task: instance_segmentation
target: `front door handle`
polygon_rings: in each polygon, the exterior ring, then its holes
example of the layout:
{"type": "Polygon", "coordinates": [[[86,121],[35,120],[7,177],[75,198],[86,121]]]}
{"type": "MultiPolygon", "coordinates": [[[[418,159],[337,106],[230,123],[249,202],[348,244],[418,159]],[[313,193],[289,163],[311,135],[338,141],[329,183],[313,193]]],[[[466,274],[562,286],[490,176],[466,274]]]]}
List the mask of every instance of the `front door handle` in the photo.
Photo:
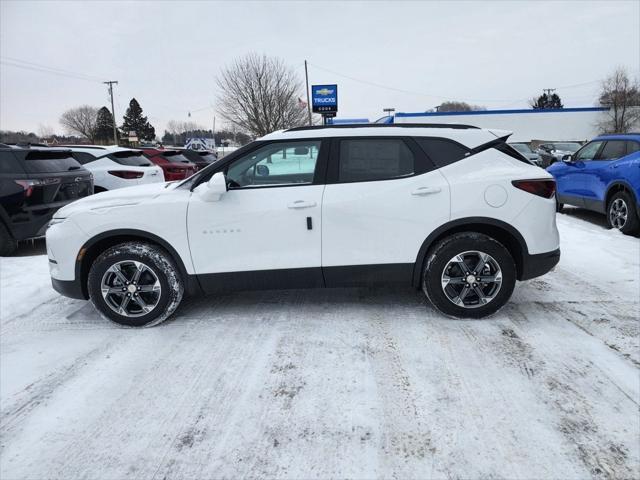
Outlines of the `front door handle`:
{"type": "Polygon", "coordinates": [[[441,192],[441,187],[420,187],[412,192],[411,194],[417,196],[423,196],[441,192]]]}
{"type": "Polygon", "coordinates": [[[302,200],[298,200],[288,205],[289,210],[290,209],[301,209],[314,207],[316,206],[316,202],[311,202],[302,200]]]}

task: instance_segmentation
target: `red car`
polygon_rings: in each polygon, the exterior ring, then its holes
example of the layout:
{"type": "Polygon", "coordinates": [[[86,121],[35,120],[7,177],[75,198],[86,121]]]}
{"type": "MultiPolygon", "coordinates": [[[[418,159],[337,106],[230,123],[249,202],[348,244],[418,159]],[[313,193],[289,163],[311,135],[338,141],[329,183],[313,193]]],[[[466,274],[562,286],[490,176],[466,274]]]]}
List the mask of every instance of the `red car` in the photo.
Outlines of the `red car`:
{"type": "Polygon", "coordinates": [[[142,151],[152,162],[161,167],[164,173],[165,181],[169,181],[182,180],[194,174],[197,170],[196,165],[188,160],[179,150],[162,149],[152,148],[141,148],[142,151]]]}

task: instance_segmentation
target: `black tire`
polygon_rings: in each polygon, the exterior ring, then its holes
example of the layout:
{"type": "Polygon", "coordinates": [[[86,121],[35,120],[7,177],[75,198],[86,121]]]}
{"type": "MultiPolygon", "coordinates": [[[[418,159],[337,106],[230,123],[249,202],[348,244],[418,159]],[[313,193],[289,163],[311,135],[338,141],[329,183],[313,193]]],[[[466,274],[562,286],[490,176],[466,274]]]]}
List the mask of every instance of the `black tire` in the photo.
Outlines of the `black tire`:
{"type": "Polygon", "coordinates": [[[607,222],[611,228],[614,228],[627,235],[632,235],[640,231],[640,219],[638,219],[638,209],[636,208],[636,204],[633,198],[628,192],[621,190],[621,191],[614,193],[607,205],[607,222]],[[613,211],[615,205],[619,204],[620,200],[626,211],[626,221],[621,225],[619,220],[615,220],[615,215],[613,211]]]}
{"type": "Polygon", "coordinates": [[[0,256],[8,256],[14,253],[17,248],[17,242],[2,221],[0,221],[0,256]]]}
{"type": "MultiPolygon", "coordinates": [[[[156,245],[140,242],[127,242],[110,248],[101,254],[94,262],[91,267],[88,278],[88,289],[90,298],[95,307],[104,317],[121,325],[129,327],[148,327],[156,325],[167,319],[176,309],[180,303],[184,292],[183,280],[174,262],[166,251],[156,245]],[[142,279],[146,278],[160,286],[160,292],[120,293],[109,294],[106,299],[102,293],[102,284],[103,278],[111,278],[112,288],[128,288],[129,283],[125,284],[119,280],[115,274],[106,272],[116,264],[122,265],[121,274],[127,274],[123,268],[130,268],[133,262],[141,262],[146,268],[140,279],[140,285],[144,284],[142,279]],[[111,305],[123,301],[126,294],[130,298],[127,302],[127,309],[132,310],[129,315],[117,313],[111,305]],[[148,305],[155,304],[151,310],[146,313],[138,304],[139,300],[148,305]]],[[[125,275],[126,279],[131,279],[130,275],[125,275]]],[[[132,282],[134,286],[134,292],[136,282],[132,282]]]]}
{"type": "MultiPolygon", "coordinates": [[[[516,279],[516,269],[514,260],[508,250],[501,243],[486,235],[475,232],[460,232],[452,235],[438,242],[428,253],[423,271],[422,282],[422,288],[427,298],[436,309],[447,315],[460,318],[481,318],[497,312],[510,298],[514,288],[516,279]],[[478,251],[490,255],[499,267],[502,274],[502,282],[494,297],[484,305],[469,307],[456,305],[445,293],[445,289],[442,284],[442,277],[451,260],[458,255],[470,251],[478,251]]],[[[474,293],[471,300],[475,294],[479,304],[479,297],[474,293]]]]}

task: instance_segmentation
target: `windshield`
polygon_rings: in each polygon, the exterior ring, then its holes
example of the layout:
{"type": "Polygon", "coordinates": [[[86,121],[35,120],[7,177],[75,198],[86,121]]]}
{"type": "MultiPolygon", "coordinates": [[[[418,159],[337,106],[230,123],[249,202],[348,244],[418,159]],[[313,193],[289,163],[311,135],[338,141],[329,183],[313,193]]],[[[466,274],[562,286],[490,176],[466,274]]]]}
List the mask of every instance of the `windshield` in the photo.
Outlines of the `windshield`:
{"type": "Polygon", "coordinates": [[[106,155],[106,157],[111,159],[117,163],[128,166],[152,166],[151,162],[139,151],[123,151],[119,152],[116,152],[106,155]]]}
{"type": "Polygon", "coordinates": [[[81,165],[73,158],[71,152],[65,151],[41,151],[34,150],[26,154],[24,165],[26,173],[52,173],[63,172],[82,169],[81,165]]]}
{"type": "Polygon", "coordinates": [[[572,152],[575,152],[581,148],[581,145],[577,143],[554,143],[553,146],[554,149],[557,150],[572,152]]]}
{"type": "Polygon", "coordinates": [[[521,144],[515,143],[513,144],[509,144],[519,152],[525,154],[533,153],[529,146],[525,144],[521,144]]]}

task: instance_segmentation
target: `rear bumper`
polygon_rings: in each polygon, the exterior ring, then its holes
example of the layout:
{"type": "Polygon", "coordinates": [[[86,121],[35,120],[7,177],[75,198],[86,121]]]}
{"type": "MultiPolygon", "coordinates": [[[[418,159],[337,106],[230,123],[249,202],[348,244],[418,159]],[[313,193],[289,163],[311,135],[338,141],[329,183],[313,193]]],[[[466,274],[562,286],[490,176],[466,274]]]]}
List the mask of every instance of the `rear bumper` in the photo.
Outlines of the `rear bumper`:
{"type": "Polygon", "coordinates": [[[532,254],[525,254],[523,259],[521,273],[518,280],[527,280],[544,275],[554,268],[558,263],[560,259],[560,249],[558,249],[553,251],[544,253],[531,255],[532,254]]]}
{"type": "Polygon", "coordinates": [[[77,299],[85,300],[89,299],[84,295],[82,287],[80,282],[76,280],[67,281],[51,278],[53,288],[59,293],[64,296],[77,299]]]}

